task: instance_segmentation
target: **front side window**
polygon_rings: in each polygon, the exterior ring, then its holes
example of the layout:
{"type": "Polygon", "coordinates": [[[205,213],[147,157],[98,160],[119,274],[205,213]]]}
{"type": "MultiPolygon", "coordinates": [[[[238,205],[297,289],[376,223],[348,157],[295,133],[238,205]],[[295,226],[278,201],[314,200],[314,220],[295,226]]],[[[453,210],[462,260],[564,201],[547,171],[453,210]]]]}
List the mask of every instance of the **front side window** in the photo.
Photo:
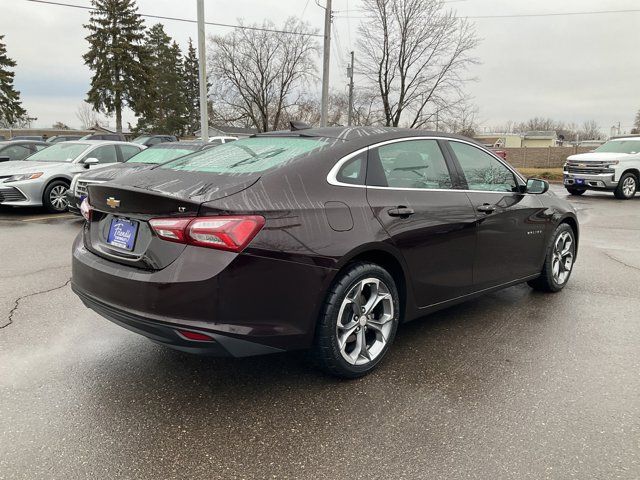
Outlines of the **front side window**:
{"type": "Polygon", "coordinates": [[[279,167],[295,159],[326,147],[328,144],[326,140],[318,138],[282,137],[255,137],[221,145],[215,148],[204,150],[163,165],[163,168],[181,171],[186,171],[231,174],[256,173],[279,167]]]}
{"type": "Polygon", "coordinates": [[[436,140],[408,140],[393,143],[379,147],[373,153],[373,159],[377,155],[381,169],[378,176],[381,177],[379,183],[383,186],[399,188],[436,189],[452,189],[451,175],[447,167],[445,159],[436,140]]]}
{"type": "Polygon", "coordinates": [[[90,146],[89,144],[79,143],[57,143],[34,154],[29,157],[29,161],[54,162],[71,162],[90,146]]]}
{"type": "Polygon", "coordinates": [[[15,145],[4,148],[0,153],[0,156],[6,156],[13,160],[22,160],[28,156],[32,153],[27,147],[20,145],[15,145]]]}
{"type": "Polygon", "coordinates": [[[94,158],[98,159],[100,164],[113,163],[117,161],[116,151],[114,145],[105,145],[97,148],[86,154],[84,159],[90,158],[94,158]]]}
{"type": "Polygon", "coordinates": [[[465,143],[450,141],[449,143],[457,158],[467,181],[468,189],[473,190],[485,191],[514,192],[518,192],[518,186],[514,174],[504,165],[488,153],[476,147],[465,143]]]}

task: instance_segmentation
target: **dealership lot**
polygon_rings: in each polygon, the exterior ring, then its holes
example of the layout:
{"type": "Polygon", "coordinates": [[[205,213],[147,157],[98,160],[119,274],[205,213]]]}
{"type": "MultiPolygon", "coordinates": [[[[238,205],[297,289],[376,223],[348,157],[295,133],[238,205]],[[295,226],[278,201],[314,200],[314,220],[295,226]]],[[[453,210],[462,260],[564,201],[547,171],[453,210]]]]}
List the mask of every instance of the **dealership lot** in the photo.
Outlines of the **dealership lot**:
{"type": "MultiPolygon", "coordinates": [[[[615,200],[611,194],[591,193],[571,200],[580,211],[581,241],[576,267],[565,291],[549,297],[519,285],[400,327],[395,345],[377,372],[357,381],[337,381],[310,368],[301,353],[238,360],[199,358],[168,350],[112,324],[85,308],[70,289],[70,245],[82,223],[70,215],[48,215],[40,211],[0,210],[0,479],[13,478],[210,478],[639,478],[640,392],[640,197],[627,201],[615,200]]],[[[566,196],[564,189],[553,187],[559,196],[566,196]]]]}

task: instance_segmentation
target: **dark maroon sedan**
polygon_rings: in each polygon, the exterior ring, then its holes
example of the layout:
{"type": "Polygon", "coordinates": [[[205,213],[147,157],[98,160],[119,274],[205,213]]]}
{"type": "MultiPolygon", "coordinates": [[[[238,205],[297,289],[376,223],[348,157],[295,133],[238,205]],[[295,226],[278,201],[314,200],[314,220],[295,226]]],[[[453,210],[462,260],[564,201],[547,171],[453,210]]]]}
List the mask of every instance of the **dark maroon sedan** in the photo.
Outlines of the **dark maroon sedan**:
{"type": "Polygon", "coordinates": [[[548,191],[546,181],[523,179],[513,168],[474,141],[453,135],[412,130],[373,128],[327,128],[263,134],[190,155],[107,183],[89,186],[89,198],[81,205],[87,221],[73,248],[73,288],[87,306],[113,322],[167,346],[193,353],[241,356],[310,348],[322,368],[338,376],[355,377],[367,373],[380,362],[393,341],[398,324],[491,291],[524,282],[539,290],[557,292],[569,281],[578,246],[578,224],[574,208],[548,191]]]}

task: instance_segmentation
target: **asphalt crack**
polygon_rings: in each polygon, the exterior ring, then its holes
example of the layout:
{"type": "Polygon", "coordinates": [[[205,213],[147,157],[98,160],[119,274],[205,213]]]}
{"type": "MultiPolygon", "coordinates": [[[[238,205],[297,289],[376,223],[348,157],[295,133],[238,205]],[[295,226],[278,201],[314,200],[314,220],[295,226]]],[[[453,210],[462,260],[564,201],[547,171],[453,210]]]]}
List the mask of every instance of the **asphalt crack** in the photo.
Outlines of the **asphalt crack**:
{"type": "Polygon", "coordinates": [[[640,272],[640,268],[634,265],[629,264],[622,261],[606,252],[604,252],[605,255],[612,260],[620,264],[640,272]]]}
{"type": "Polygon", "coordinates": [[[48,289],[35,292],[19,297],[14,301],[14,305],[9,312],[7,319],[7,323],[0,325],[0,329],[4,329],[13,323],[13,318],[17,311],[19,307],[22,300],[35,296],[59,290],[67,286],[71,281],[70,277],[64,284],[48,289]]]}

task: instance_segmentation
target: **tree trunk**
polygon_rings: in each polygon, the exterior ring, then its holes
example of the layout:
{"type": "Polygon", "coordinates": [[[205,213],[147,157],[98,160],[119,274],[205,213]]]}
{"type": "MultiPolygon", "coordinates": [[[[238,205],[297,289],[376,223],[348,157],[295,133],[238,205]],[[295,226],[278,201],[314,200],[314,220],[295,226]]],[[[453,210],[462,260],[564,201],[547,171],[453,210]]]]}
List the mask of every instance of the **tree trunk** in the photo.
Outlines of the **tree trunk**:
{"type": "Polygon", "coordinates": [[[122,133],[122,118],[121,105],[117,104],[115,108],[116,126],[116,132],[118,133],[122,133]]]}

